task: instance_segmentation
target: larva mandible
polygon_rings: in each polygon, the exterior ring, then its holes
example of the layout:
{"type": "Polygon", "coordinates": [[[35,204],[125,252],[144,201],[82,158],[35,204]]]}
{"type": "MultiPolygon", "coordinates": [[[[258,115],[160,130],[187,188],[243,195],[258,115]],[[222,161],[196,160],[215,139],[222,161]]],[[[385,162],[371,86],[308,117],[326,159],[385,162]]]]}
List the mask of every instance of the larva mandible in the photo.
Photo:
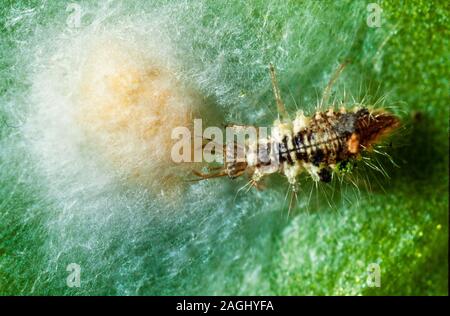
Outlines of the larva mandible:
{"type": "MultiPolygon", "coordinates": [[[[289,117],[281,98],[274,67],[271,63],[269,67],[272,82],[273,90],[279,114],[279,118],[273,122],[271,135],[259,140],[254,143],[247,141],[243,149],[245,153],[243,161],[236,159],[236,143],[230,144],[233,148],[231,156],[229,144],[222,147],[227,159],[221,167],[210,168],[216,172],[210,173],[193,172],[201,179],[205,179],[225,176],[235,178],[247,173],[251,176],[250,182],[255,188],[264,176],[278,172],[285,176],[294,191],[297,184],[298,175],[306,171],[314,181],[330,182],[335,172],[342,172],[346,170],[349,162],[360,157],[363,152],[368,151],[384,137],[400,125],[399,117],[381,109],[370,110],[366,107],[361,107],[348,111],[342,108],[338,111],[331,108],[327,111],[318,111],[312,117],[305,116],[302,110],[298,112],[293,120],[289,117]]],[[[321,104],[326,103],[333,83],[346,65],[342,63],[324,90],[321,104]]]]}

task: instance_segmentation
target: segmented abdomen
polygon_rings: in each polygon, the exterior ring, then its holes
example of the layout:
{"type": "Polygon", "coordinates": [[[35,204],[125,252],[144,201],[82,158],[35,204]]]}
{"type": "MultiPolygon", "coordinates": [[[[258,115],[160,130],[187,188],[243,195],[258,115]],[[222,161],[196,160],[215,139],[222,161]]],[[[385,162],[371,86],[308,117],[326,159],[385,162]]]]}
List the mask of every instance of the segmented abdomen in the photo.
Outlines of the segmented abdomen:
{"type": "Polygon", "coordinates": [[[279,152],[279,160],[281,163],[286,162],[293,165],[295,161],[311,163],[317,166],[323,163],[328,164],[333,164],[344,158],[345,140],[345,136],[339,133],[336,128],[339,124],[339,113],[334,113],[330,117],[325,114],[318,114],[315,118],[311,120],[309,125],[304,129],[296,133],[292,137],[284,136],[283,141],[276,145],[279,152]],[[289,141],[292,141],[292,146],[289,146],[289,141]]]}

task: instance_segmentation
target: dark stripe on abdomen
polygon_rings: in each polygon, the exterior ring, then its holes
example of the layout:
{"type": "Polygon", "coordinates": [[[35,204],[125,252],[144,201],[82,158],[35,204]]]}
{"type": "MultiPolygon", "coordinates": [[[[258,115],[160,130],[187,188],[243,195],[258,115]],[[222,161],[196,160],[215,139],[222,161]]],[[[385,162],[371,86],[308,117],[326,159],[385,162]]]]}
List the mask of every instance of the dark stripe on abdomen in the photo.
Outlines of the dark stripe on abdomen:
{"type": "Polygon", "coordinates": [[[293,139],[293,143],[297,160],[300,161],[308,162],[308,157],[306,149],[306,147],[303,142],[303,138],[305,133],[300,132],[296,134],[293,139]]]}
{"type": "Polygon", "coordinates": [[[284,136],[282,142],[278,143],[278,152],[280,164],[286,161],[291,165],[294,163],[290,155],[289,149],[288,146],[288,141],[287,136],[284,136]]]}

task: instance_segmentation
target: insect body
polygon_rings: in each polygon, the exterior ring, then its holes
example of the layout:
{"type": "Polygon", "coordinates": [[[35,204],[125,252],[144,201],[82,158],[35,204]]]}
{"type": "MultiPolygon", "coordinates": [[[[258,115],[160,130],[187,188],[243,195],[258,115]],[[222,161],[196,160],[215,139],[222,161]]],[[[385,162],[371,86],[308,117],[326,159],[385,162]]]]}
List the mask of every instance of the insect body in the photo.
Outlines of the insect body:
{"type": "Polygon", "coordinates": [[[370,110],[366,107],[356,108],[348,113],[344,108],[338,111],[331,108],[327,111],[318,111],[311,117],[305,116],[303,112],[299,111],[293,120],[290,119],[281,100],[273,66],[270,67],[274,92],[280,117],[273,124],[270,135],[265,138],[250,140],[240,146],[234,143],[223,146],[227,158],[223,166],[215,173],[195,173],[202,178],[208,178],[224,176],[235,178],[246,172],[251,175],[251,182],[255,187],[264,176],[278,172],[286,176],[290,184],[295,187],[298,177],[301,173],[306,172],[316,181],[330,182],[334,173],[346,168],[348,162],[360,156],[362,152],[367,151],[383,137],[399,125],[399,119],[391,114],[382,110],[370,110]],[[244,152],[243,159],[238,159],[239,152],[244,152]]]}

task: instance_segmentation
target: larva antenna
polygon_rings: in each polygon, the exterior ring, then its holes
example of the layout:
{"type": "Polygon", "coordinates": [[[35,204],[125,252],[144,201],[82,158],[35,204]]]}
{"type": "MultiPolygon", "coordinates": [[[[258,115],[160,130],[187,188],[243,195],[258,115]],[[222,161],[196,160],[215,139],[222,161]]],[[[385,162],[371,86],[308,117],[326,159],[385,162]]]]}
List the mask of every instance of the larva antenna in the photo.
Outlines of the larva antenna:
{"type": "Polygon", "coordinates": [[[350,62],[348,61],[343,61],[345,62],[341,63],[333,75],[330,79],[323,93],[322,99],[320,105],[321,106],[326,105],[327,101],[328,102],[331,92],[332,87],[335,82],[338,78],[341,73],[347,65],[350,62]]]}
{"type": "Polygon", "coordinates": [[[281,98],[279,87],[277,82],[275,69],[272,63],[270,63],[269,66],[269,70],[270,72],[273,89],[274,94],[277,106],[278,112],[282,120],[289,120],[289,115],[285,108],[284,104],[281,98]]]}

